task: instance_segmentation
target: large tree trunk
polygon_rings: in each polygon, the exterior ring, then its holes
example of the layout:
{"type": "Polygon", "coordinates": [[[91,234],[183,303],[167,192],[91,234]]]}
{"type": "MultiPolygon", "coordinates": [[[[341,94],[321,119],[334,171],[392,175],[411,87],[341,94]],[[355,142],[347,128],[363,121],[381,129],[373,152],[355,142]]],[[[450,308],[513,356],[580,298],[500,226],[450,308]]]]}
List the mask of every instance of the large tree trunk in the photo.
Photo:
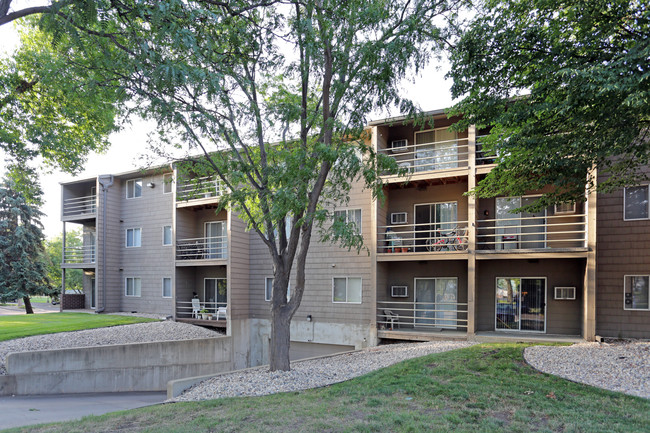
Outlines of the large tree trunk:
{"type": "Polygon", "coordinates": [[[276,370],[286,371],[290,370],[289,352],[290,346],[290,327],[291,317],[289,309],[280,309],[272,314],[271,329],[270,354],[269,365],[270,363],[270,371],[278,371],[276,370]]]}
{"type": "Polygon", "coordinates": [[[34,314],[34,313],[29,296],[26,296],[22,298],[24,302],[26,314],[34,314]]]}
{"type": "Polygon", "coordinates": [[[292,316],[292,312],[287,303],[287,292],[289,281],[288,275],[285,275],[284,269],[279,265],[280,271],[275,273],[273,285],[271,316],[271,336],[269,352],[269,362],[271,371],[281,370],[282,371],[290,371],[289,351],[290,341],[290,324],[292,316]]]}

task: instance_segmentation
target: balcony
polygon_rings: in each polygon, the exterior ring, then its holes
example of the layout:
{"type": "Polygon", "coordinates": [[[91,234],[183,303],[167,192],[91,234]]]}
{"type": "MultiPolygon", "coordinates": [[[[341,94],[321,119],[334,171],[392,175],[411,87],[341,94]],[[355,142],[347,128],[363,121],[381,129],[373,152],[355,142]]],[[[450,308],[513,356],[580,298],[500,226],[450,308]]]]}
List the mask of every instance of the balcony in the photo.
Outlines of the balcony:
{"type": "Polygon", "coordinates": [[[465,339],[467,328],[468,304],[455,302],[417,302],[377,301],[377,317],[378,337],[387,338],[424,341],[434,339],[435,337],[444,339],[455,338],[465,339]]]}
{"type": "Polygon", "coordinates": [[[468,238],[468,221],[452,221],[447,222],[418,224],[403,224],[378,227],[377,243],[378,247],[379,261],[407,259],[416,254],[441,255],[467,254],[468,238]]]}
{"type": "Polygon", "coordinates": [[[84,246],[70,246],[64,247],[63,256],[63,264],[81,264],[94,265],[96,260],[96,249],[95,245],[88,245],[84,246]]]}
{"type": "Polygon", "coordinates": [[[582,252],[586,251],[586,215],[582,214],[518,217],[481,220],[477,221],[477,249],[479,253],[540,252],[582,252]]]}
{"type": "Polygon", "coordinates": [[[226,188],[222,181],[213,177],[196,177],[198,178],[184,179],[180,179],[176,187],[176,197],[177,201],[191,201],[196,200],[211,201],[215,201],[215,197],[220,197],[225,193],[226,188]]]}
{"type": "Polygon", "coordinates": [[[199,312],[195,311],[192,301],[176,301],[176,320],[180,322],[190,323],[198,325],[216,328],[226,328],[227,324],[227,302],[199,302],[199,312]],[[201,314],[200,311],[206,311],[201,314]]]}
{"type": "Polygon", "coordinates": [[[400,168],[405,169],[410,177],[416,177],[420,174],[436,172],[444,173],[460,169],[464,169],[468,167],[469,156],[468,147],[468,138],[442,141],[428,142],[384,149],[380,149],[379,152],[394,158],[400,168]]]}
{"type": "Polygon", "coordinates": [[[62,214],[64,220],[76,219],[91,218],[96,216],[97,195],[88,195],[90,196],[77,197],[65,199],[63,202],[63,209],[62,214]]]}
{"type": "Polygon", "coordinates": [[[188,264],[194,263],[198,261],[206,261],[223,260],[227,259],[227,236],[215,236],[213,237],[207,237],[183,239],[177,240],[176,247],[176,260],[181,261],[188,262],[188,264]]]}

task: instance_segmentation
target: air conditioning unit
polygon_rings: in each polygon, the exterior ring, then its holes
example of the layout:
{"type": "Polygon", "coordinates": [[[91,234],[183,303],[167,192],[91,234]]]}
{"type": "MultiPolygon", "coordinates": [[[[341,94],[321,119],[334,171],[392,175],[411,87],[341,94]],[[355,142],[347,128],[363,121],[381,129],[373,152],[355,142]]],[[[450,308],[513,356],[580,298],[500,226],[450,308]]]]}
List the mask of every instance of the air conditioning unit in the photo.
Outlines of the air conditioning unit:
{"type": "Polygon", "coordinates": [[[408,286],[391,286],[391,297],[408,297],[408,286]]]}
{"type": "Polygon", "coordinates": [[[575,300],[576,298],[576,287],[555,287],[554,290],[555,290],[554,297],[555,300],[575,300]]]}
{"type": "Polygon", "coordinates": [[[398,153],[405,152],[409,149],[407,149],[408,145],[408,140],[406,139],[401,139],[397,140],[392,140],[391,143],[391,152],[394,153],[398,153]]]}
{"type": "Polygon", "coordinates": [[[391,224],[395,225],[396,224],[407,224],[407,213],[405,212],[399,212],[395,213],[391,213],[391,224]]]}

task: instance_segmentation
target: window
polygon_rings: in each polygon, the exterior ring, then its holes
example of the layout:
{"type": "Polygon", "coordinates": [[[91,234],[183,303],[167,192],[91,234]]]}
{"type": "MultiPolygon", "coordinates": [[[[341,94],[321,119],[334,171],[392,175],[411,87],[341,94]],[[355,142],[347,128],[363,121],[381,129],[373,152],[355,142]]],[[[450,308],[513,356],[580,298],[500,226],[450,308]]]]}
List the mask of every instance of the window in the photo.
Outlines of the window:
{"type": "Polygon", "coordinates": [[[642,186],[630,187],[624,188],[624,220],[638,220],[649,219],[650,216],[648,195],[649,189],[647,184],[642,186]]]}
{"type": "Polygon", "coordinates": [[[334,211],[334,217],[343,221],[346,223],[353,223],[355,227],[354,232],[357,234],[361,234],[361,209],[350,209],[344,210],[334,211]]]}
{"type": "Polygon", "coordinates": [[[165,246],[172,245],[172,229],[171,225],[165,225],[167,226],[163,226],[163,243],[161,243],[165,246]]]}
{"type": "Polygon", "coordinates": [[[140,247],[141,245],[141,228],[133,228],[131,229],[127,229],[126,232],[126,247],[140,247]]]}
{"type": "Polygon", "coordinates": [[[650,286],[650,276],[646,275],[625,275],[624,290],[624,310],[650,310],[650,292],[649,294],[650,286]]]}
{"type": "Polygon", "coordinates": [[[173,174],[171,173],[165,173],[167,174],[163,174],[163,193],[165,194],[172,193],[173,178],[173,174]]]}
{"type": "Polygon", "coordinates": [[[362,279],[357,277],[342,277],[338,278],[336,276],[333,280],[333,303],[361,303],[362,295],[362,279]]]}
{"type": "Polygon", "coordinates": [[[168,277],[164,277],[162,280],[162,297],[165,298],[171,298],[172,296],[172,279],[168,277]]]}
{"type": "Polygon", "coordinates": [[[134,179],[126,181],[126,198],[129,199],[134,198],[141,197],[142,193],[142,179],[140,178],[138,179],[134,179]]]}
{"type": "Polygon", "coordinates": [[[125,280],[125,296],[136,297],[141,297],[141,278],[127,277],[125,280]]]}
{"type": "MultiPolygon", "coordinates": [[[[271,301],[272,299],[272,293],[274,277],[267,277],[265,280],[265,301],[271,301]]],[[[289,301],[291,296],[290,287],[290,281],[287,288],[287,301],[289,301]]]]}

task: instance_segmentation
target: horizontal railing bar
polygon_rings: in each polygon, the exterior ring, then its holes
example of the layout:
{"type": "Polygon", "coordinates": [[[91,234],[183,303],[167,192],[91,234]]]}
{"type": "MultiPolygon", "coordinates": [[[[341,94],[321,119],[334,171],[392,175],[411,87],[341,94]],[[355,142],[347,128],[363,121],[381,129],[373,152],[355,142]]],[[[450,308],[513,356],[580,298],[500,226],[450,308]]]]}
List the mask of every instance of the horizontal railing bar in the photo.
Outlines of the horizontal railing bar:
{"type": "Polygon", "coordinates": [[[378,226],[378,229],[388,228],[413,227],[427,226],[436,225],[459,225],[463,224],[467,225],[469,221],[452,221],[448,222],[441,222],[423,223],[401,224],[390,225],[382,226],[378,226]]]}
{"type": "Polygon", "coordinates": [[[572,218],[586,217],[586,214],[570,214],[566,215],[544,215],[528,217],[515,217],[505,218],[489,219],[485,219],[477,220],[477,223],[489,222],[493,222],[513,220],[531,220],[544,218],[549,219],[572,218]]]}

